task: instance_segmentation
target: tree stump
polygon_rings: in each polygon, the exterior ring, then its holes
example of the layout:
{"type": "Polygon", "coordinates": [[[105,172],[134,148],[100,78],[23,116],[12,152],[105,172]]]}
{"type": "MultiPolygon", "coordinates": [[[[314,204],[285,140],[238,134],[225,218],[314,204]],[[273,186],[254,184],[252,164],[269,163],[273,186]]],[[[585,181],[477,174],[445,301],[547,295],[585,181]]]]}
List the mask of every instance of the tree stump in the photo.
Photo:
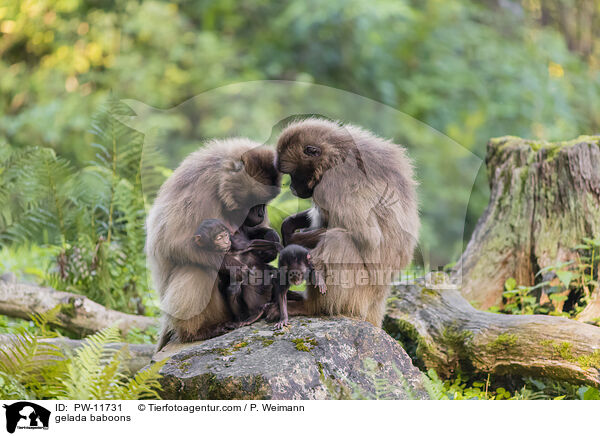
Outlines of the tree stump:
{"type": "Polygon", "coordinates": [[[600,233],[600,136],[583,136],[571,141],[551,143],[508,136],[489,140],[486,161],[491,194],[490,201],[453,273],[454,282],[461,284],[463,296],[470,302],[483,309],[501,304],[504,282],[512,276],[522,285],[533,285],[537,273],[544,267],[572,260],[574,256],[573,247],[581,243],[583,237],[598,237],[600,233]]]}

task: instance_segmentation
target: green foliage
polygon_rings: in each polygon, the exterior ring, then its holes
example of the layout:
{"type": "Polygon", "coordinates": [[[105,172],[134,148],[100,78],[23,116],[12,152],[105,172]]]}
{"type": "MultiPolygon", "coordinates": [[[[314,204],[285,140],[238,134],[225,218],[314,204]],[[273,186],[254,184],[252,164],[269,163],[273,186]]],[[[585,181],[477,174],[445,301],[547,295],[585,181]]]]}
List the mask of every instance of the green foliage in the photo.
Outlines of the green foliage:
{"type": "Polygon", "coordinates": [[[60,251],[62,247],[49,245],[43,246],[39,246],[31,243],[17,245],[13,244],[0,247],[0,271],[14,273],[17,281],[28,281],[39,282],[44,280],[47,275],[49,270],[54,266],[56,257],[60,251]]]}
{"type": "Polygon", "coordinates": [[[125,342],[129,343],[138,344],[155,344],[158,339],[158,326],[151,326],[143,331],[136,327],[133,328],[128,331],[125,337],[125,342]]]}
{"type": "Polygon", "coordinates": [[[503,295],[505,303],[502,309],[495,307],[490,308],[491,311],[512,314],[545,314],[574,317],[582,311],[591,300],[595,293],[599,292],[598,280],[599,268],[600,239],[583,238],[583,242],[572,249],[576,260],[554,264],[540,270],[536,275],[538,282],[532,286],[517,285],[517,281],[513,277],[506,280],[503,295]],[[539,297],[533,294],[537,290],[547,297],[548,302],[544,303],[539,297]],[[564,304],[569,300],[573,302],[567,306],[564,304]],[[541,277],[547,278],[542,282],[541,277]]]}
{"type": "MultiPolygon", "coordinates": [[[[548,272],[554,272],[562,285],[561,289],[570,295],[574,295],[574,303],[569,315],[574,316],[581,312],[585,307],[591,301],[592,297],[600,291],[599,281],[598,277],[600,273],[600,239],[584,238],[582,243],[574,247],[576,261],[547,268],[548,272]]],[[[543,274],[543,270],[537,274],[543,274]]]]}
{"type": "MultiPolygon", "coordinates": [[[[579,386],[557,381],[526,378],[516,383],[517,387],[511,389],[501,386],[499,381],[491,382],[489,374],[485,380],[471,379],[463,374],[457,374],[453,379],[445,380],[440,379],[435,370],[429,369],[423,376],[423,385],[430,398],[436,400],[546,400],[579,399],[583,400],[600,399],[599,389],[589,386],[579,386]]],[[[332,397],[344,399],[387,399],[394,398],[394,393],[399,387],[397,383],[390,383],[389,379],[381,375],[381,365],[371,359],[364,359],[362,373],[373,386],[373,392],[368,392],[354,384],[350,384],[349,389],[342,381],[328,380],[326,386],[332,397]]],[[[392,368],[400,380],[400,388],[412,399],[416,396],[399,369],[394,366],[392,368]]]]}
{"type": "Polygon", "coordinates": [[[56,345],[43,343],[40,339],[24,329],[19,329],[11,339],[8,348],[0,350],[0,376],[5,382],[5,387],[3,387],[2,398],[10,399],[21,398],[45,398],[59,395],[60,391],[56,378],[61,372],[60,370],[55,371],[56,366],[55,362],[62,358],[62,353],[56,345]]]}
{"type": "MultiPolygon", "coordinates": [[[[447,380],[443,382],[442,390],[448,399],[459,400],[479,399],[486,400],[500,400],[511,399],[514,397],[505,388],[499,387],[494,390],[491,390],[489,384],[489,380],[485,382],[476,381],[468,384],[468,380],[460,376],[462,375],[458,375],[454,380],[447,380]]],[[[435,374],[432,370],[428,371],[428,375],[432,376],[435,374]]],[[[438,383],[441,380],[437,379],[438,383]]]]}
{"type": "MultiPolygon", "coordinates": [[[[142,188],[141,160],[143,144],[143,136],[122,124],[117,118],[128,113],[126,108],[114,100],[95,119],[92,129],[96,138],[93,146],[96,150],[95,158],[84,168],[77,170],[49,148],[35,148],[13,151],[4,155],[0,196],[7,200],[0,208],[0,243],[4,242],[3,252],[18,253],[18,244],[44,244],[43,251],[56,255],[51,263],[45,258],[44,269],[25,266],[23,273],[34,273],[41,281],[58,289],[84,294],[104,305],[125,311],[143,313],[150,302],[150,312],[155,311],[149,295],[144,251],[145,235],[144,229],[145,203],[142,188]]],[[[156,175],[151,168],[144,168],[145,176],[149,179],[156,175]]],[[[11,267],[10,262],[2,261],[4,267],[11,267]]]]}
{"type": "Polygon", "coordinates": [[[10,334],[19,329],[23,329],[28,331],[32,333],[37,333],[38,329],[33,322],[16,318],[9,317],[1,314],[0,319],[0,334],[10,334]]]}
{"type": "Polygon", "coordinates": [[[478,380],[472,381],[467,377],[459,374],[452,380],[442,380],[433,369],[429,369],[425,378],[425,386],[432,399],[447,400],[546,400],[579,399],[584,400],[597,399],[598,390],[590,386],[579,386],[557,381],[526,378],[518,383],[519,388],[508,389],[490,381],[489,374],[485,381],[478,380]]]}
{"type": "Polygon", "coordinates": [[[571,400],[575,399],[584,400],[593,399],[594,393],[597,392],[596,388],[589,386],[581,386],[559,381],[547,379],[540,380],[540,379],[525,378],[522,390],[521,388],[523,399],[530,399],[525,392],[536,392],[542,397],[539,399],[567,399],[571,400]],[[588,393],[587,397],[584,396],[588,393]]]}
{"type": "Polygon", "coordinates": [[[117,328],[108,328],[86,338],[86,345],[81,347],[68,357],[63,369],[64,373],[59,378],[62,392],[57,399],[80,399],[84,400],[99,399],[145,399],[160,398],[157,390],[161,387],[158,382],[159,372],[163,362],[159,362],[137,373],[133,378],[127,379],[123,366],[123,360],[127,358],[127,350],[126,346],[119,349],[109,349],[108,344],[120,341],[120,337],[117,328]]]}
{"type": "Polygon", "coordinates": [[[586,386],[579,388],[578,392],[580,399],[585,400],[600,400],[600,392],[597,388],[586,386]]]}
{"type": "MultiPolygon", "coordinates": [[[[526,314],[543,313],[543,309],[541,309],[535,296],[530,295],[531,292],[548,284],[546,282],[540,283],[534,286],[530,286],[516,285],[516,280],[513,278],[508,278],[505,284],[505,289],[503,293],[506,302],[503,308],[503,313],[518,314],[526,314]]],[[[490,311],[500,311],[495,306],[490,311]]]]}
{"type": "Polygon", "coordinates": [[[0,198],[4,199],[0,236],[0,243],[9,241],[22,243],[44,237],[48,237],[52,243],[59,244],[72,236],[77,215],[77,199],[73,194],[72,184],[74,171],[70,164],[64,158],[58,157],[52,149],[34,147],[15,151],[7,156],[2,163],[3,170],[1,174],[0,198]]]}
{"type": "Polygon", "coordinates": [[[308,209],[311,205],[311,201],[308,199],[300,199],[294,196],[289,189],[290,181],[289,175],[285,175],[282,179],[282,187],[281,192],[268,206],[268,216],[272,227],[279,231],[281,227],[281,224],[285,218],[294,213],[308,209]]]}
{"type": "Polygon", "coordinates": [[[58,346],[44,340],[58,336],[47,328],[47,322],[56,322],[56,313],[49,312],[41,315],[36,315],[33,320],[42,335],[36,335],[21,327],[14,328],[8,345],[0,350],[0,396],[5,399],[78,399],[82,400],[101,399],[159,399],[159,371],[164,362],[158,362],[132,376],[128,375],[123,363],[128,357],[127,346],[117,348],[108,344],[122,341],[116,327],[108,328],[86,338],[83,345],[73,351],[64,351],[58,346]]]}

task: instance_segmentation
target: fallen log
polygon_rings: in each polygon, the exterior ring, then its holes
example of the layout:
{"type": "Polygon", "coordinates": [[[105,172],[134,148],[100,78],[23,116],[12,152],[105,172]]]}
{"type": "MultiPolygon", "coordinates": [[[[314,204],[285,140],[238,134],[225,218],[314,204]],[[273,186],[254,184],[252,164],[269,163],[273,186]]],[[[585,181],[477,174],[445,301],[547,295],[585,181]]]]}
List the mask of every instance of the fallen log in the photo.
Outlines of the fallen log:
{"type": "Polygon", "coordinates": [[[576,253],[571,249],[581,243],[583,237],[600,238],[600,140],[600,136],[583,136],[571,141],[551,143],[507,136],[490,140],[487,147],[486,162],[490,187],[490,201],[454,271],[454,282],[461,284],[461,293],[469,301],[484,309],[501,304],[504,284],[508,278],[515,278],[519,285],[533,285],[535,281],[548,279],[535,275],[543,268],[576,259],[576,253]]]}
{"type": "MultiPolygon", "coordinates": [[[[155,346],[150,344],[111,343],[106,346],[107,349],[115,350],[119,350],[127,345],[128,353],[127,359],[123,360],[123,364],[130,374],[134,374],[150,363],[155,350],[155,346]]],[[[42,339],[38,341],[43,344],[48,344],[56,346],[65,352],[68,351],[74,351],[85,344],[85,340],[78,340],[61,337],[57,338],[42,339]]],[[[12,343],[11,339],[14,338],[10,335],[0,335],[0,347],[5,348],[10,348],[12,343]]]]}
{"type": "Polygon", "coordinates": [[[55,325],[59,325],[69,331],[82,335],[93,333],[114,325],[118,326],[123,334],[134,328],[143,331],[158,324],[158,320],[150,317],[128,314],[107,308],[93,301],[82,295],[59,291],[50,288],[10,281],[0,280],[0,314],[29,320],[32,313],[44,313],[61,305],[55,325]]]}
{"type": "Polygon", "coordinates": [[[571,382],[600,386],[600,327],[559,317],[544,315],[508,315],[485,312],[473,308],[461,295],[457,287],[452,285],[426,285],[422,284],[401,284],[394,287],[390,296],[384,327],[389,333],[417,344],[416,355],[428,368],[433,368],[441,377],[448,377],[458,370],[468,373],[544,377],[571,382]]]}

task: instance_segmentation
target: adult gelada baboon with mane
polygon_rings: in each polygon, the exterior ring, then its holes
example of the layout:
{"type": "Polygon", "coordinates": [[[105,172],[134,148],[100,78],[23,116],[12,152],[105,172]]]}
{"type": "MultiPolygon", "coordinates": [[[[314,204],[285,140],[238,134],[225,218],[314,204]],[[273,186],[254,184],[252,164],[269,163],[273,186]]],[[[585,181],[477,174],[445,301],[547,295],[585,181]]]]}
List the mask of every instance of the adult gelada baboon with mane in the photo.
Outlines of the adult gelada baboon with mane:
{"type": "Polygon", "coordinates": [[[236,138],[224,140],[215,140],[188,156],[162,186],[148,216],[146,250],[154,285],[159,290],[163,320],[157,347],[158,351],[169,341],[185,342],[204,339],[223,333],[220,326],[234,320],[218,288],[218,273],[223,256],[216,256],[214,252],[200,250],[194,242],[194,233],[202,221],[209,219],[218,219],[223,221],[234,234],[240,228],[244,233],[248,227],[260,238],[273,231],[269,227],[264,205],[274,198],[280,192],[280,175],[274,166],[274,151],[247,139],[236,138]]]}
{"type": "MultiPolygon", "coordinates": [[[[341,124],[321,119],[310,118],[288,125],[277,140],[277,168],[283,173],[291,174],[291,192],[302,198],[312,197],[314,205],[312,209],[287,218],[281,226],[284,245],[293,243],[312,248],[311,254],[314,267],[326,275],[327,291],[324,295],[313,285],[308,286],[307,299],[288,303],[289,315],[345,315],[366,320],[377,326],[381,325],[390,288],[391,275],[409,265],[417,241],[419,224],[416,190],[412,166],[404,148],[356,126],[341,124]]],[[[271,306],[268,318],[277,318],[276,310],[271,306]]]]}

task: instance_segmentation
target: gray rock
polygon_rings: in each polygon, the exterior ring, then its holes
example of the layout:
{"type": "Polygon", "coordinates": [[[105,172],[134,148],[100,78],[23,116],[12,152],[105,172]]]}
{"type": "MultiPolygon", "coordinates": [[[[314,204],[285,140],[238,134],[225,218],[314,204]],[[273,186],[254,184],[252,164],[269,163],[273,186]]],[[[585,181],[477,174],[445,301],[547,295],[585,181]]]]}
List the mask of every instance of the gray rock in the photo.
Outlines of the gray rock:
{"type": "Polygon", "coordinates": [[[334,399],[339,398],[428,399],[422,375],[399,344],[384,331],[366,322],[340,317],[334,318],[312,318],[298,317],[291,320],[291,326],[280,332],[274,331],[272,325],[260,322],[206,341],[188,344],[169,345],[155,356],[154,360],[169,358],[162,369],[163,399],[334,399]]]}

